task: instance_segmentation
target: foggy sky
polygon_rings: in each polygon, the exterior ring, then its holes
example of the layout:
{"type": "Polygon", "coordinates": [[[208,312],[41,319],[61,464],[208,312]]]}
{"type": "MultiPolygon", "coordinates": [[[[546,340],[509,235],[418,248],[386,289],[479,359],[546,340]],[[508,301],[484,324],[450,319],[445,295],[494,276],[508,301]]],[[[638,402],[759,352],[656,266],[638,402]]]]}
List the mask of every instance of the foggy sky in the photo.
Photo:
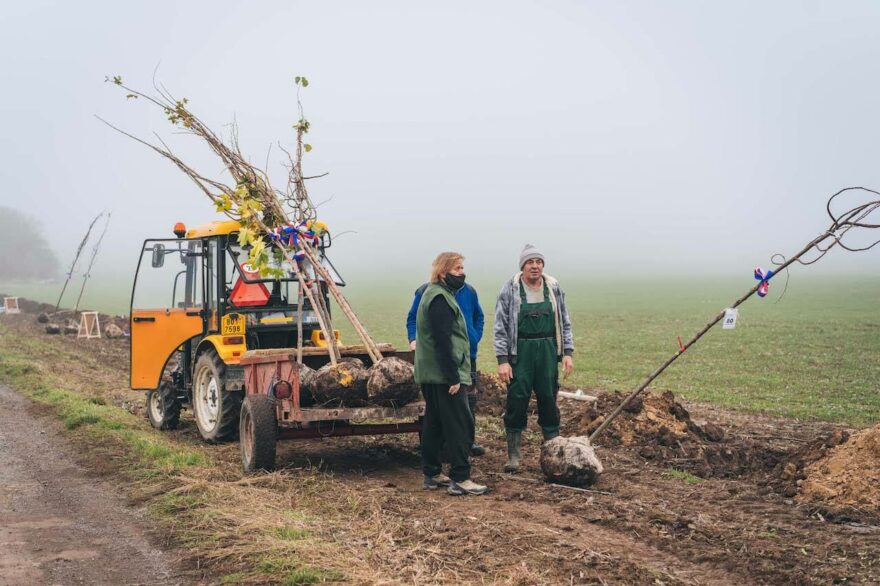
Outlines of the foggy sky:
{"type": "MultiPolygon", "coordinates": [[[[270,144],[291,144],[296,113],[294,75],[306,75],[312,83],[302,96],[314,148],[305,161],[307,174],[331,173],[310,183],[310,192],[332,232],[356,231],[337,238],[330,255],[344,275],[425,277],[431,258],[441,250],[460,250],[466,255],[468,272],[513,272],[520,247],[528,241],[544,249],[550,272],[559,276],[668,273],[746,274],[776,251],[791,254],[828,225],[823,203],[829,194],[849,184],[880,188],[877,55],[879,5],[869,2],[443,2],[54,2],[7,3],[0,12],[3,137],[0,141],[0,203],[37,215],[65,266],[92,216],[110,208],[114,217],[95,272],[131,278],[142,239],[168,236],[176,220],[191,226],[216,219],[211,204],[185,176],[160,157],[100,124],[94,114],[147,139],[156,131],[178,155],[212,176],[222,177],[220,165],[194,138],[176,134],[161,113],[141,101],[129,101],[103,77],[120,74],[129,85],[149,91],[153,74],[174,95],[189,98],[192,110],[217,131],[236,119],[244,152],[262,167],[270,144]]],[[[880,252],[828,256],[815,270],[878,273],[880,252]]],[[[283,184],[282,155],[276,146],[267,156],[278,185],[283,184]]]]}

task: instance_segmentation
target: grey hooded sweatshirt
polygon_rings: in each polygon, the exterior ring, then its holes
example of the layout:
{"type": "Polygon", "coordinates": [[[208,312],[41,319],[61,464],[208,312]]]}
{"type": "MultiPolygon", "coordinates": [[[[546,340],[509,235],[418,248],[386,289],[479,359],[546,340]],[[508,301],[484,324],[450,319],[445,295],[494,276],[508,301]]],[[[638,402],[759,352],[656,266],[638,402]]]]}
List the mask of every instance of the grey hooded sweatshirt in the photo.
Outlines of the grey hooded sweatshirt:
{"type": "MultiPolygon", "coordinates": [[[[521,303],[519,288],[522,272],[518,272],[502,286],[496,304],[494,322],[494,350],[499,364],[516,361],[518,328],[518,320],[521,303]]],[[[574,350],[572,330],[570,317],[565,304],[565,295],[557,280],[545,273],[543,277],[549,289],[552,293],[550,300],[555,312],[556,322],[556,344],[558,356],[571,355],[574,350]]]]}

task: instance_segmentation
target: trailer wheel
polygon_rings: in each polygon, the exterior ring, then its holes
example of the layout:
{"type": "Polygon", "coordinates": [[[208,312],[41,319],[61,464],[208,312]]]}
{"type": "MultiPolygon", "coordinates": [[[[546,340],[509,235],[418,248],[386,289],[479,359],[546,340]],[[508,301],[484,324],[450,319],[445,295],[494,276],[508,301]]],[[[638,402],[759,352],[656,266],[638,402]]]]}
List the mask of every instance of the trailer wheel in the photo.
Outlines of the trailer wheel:
{"type": "Polygon", "coordinates": [[[214,350],[210,350],[203,353],[198,359],[194,368],[192,394],[192,407],[199,432],[203,439],[211,443],[216,443],[235,439],[238,429],[238,421],[241,404],[241,392],[226,389],[226,366],[214,350]]]}
{"type": "Polygon", "coordinates": [[[171,383],[163,382],[158,389],[148,391],[146,399],[146,409],[151,425],[155,428],[161,430],[172,430],[177,428],[179,424],[181,405],[174,387],[171,383]]]}
{"type": "Polygon", "coordinates": [[[241,408],[240,427],[240,444],[243,468],[246,473],[250,473],[260,470],[270,470],[274,468],[275,463],[277,436],[277,424],[275,403],[267,395],[248,395],[245,399],[241,408]]]}

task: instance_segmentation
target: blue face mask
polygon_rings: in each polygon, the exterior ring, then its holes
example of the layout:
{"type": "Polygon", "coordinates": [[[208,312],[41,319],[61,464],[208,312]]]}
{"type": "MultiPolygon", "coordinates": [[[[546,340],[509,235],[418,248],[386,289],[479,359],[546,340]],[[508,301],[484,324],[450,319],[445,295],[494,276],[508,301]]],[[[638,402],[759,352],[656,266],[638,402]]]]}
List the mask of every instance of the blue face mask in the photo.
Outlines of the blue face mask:
{"type": "Polygon", "coordinates": [[[444,282],[448,287],[454,291],[456,291],[465,285],[466,275],[456,276],[448,274],[444,278],[444,282]]]}

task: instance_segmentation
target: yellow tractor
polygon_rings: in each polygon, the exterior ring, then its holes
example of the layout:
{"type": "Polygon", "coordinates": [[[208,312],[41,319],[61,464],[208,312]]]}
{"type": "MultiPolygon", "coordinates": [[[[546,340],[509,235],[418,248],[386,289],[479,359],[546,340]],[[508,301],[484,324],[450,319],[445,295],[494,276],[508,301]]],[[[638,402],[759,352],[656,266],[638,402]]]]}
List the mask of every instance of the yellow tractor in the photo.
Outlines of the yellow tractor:
{"type": "MultiPolygon", "coordinates": [[[[238,243],[239,222],[218,221],[188,230],[180,223],[174,226],[174,239],[149,239],[144,242],[133,288],[131,306],[131,389],[147,390],[147,412],[152,425],[159,429],[172,429],[178,426],[182,406],[191,408],[200,434],[206,441],[217,442],[233,439],[238,435],[240,409],[245,396],[243,367],[239,364],[246,351],[297,347],[297,313],[302,312],[303,342],[306,347],[304,363],[316,369],[329,361],[328,353],[315,311],[306,299],[301,308],[297,306],[299,282],[288,270],[289,279],[263,279],[247,269],[248,254],[238,243]]],[[[325,254],[331,243],[330,233],[323,228],[317,251],[318,257],[339,287],[345,284],[325,254]]],[[[362,348],[350,347],[344,354],[369,360],[362,348]]],[[[319,292],[327,302],[327,283],[318,281],[319,292]]]]}

